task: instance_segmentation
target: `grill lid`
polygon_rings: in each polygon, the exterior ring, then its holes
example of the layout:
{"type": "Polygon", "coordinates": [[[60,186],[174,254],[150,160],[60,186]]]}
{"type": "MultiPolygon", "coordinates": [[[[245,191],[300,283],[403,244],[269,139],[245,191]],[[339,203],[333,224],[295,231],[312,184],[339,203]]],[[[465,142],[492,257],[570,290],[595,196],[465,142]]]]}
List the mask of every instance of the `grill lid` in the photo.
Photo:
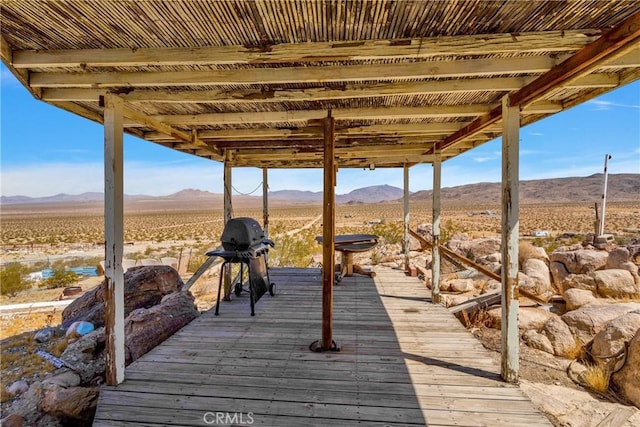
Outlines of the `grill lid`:
{"type": "Polygon", "coordinates": [[[261,244],[265,239],[264,233],[260,225],[255,219],[247,217],[237,217],[229,220],[225,226],[221,238],[223,248],[227,251],[244,251],[254,246],[261,244]]]}

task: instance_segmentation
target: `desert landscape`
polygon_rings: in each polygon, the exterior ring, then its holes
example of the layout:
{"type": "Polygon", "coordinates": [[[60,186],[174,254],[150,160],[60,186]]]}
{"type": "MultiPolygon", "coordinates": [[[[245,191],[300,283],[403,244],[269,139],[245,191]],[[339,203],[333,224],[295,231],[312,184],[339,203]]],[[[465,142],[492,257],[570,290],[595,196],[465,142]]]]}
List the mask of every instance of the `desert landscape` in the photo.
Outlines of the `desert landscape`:
{"type": "MultiPolygon", "coordinates": [[[[26,201],[8,202],[4,201],[1,214],[1,252],[3,269],[20,262],[26,275],[48,267],[59,268],[86,265],[97,266],[104,256],[102,204],[96,200],[51,202],[26,201]]],[[[150,259],[174,259],[176,269],[185,282],[207,258],[205,253],[219,246],[223,225],[223,210],[218,195],[190,190],[171,197],[129,199],[125,208],[125,258],[136,263],[150,259]]],[[[3,292],[1,326],[3,384],[16,383],[25,376],[34,382],[53,372],[47,360],[34,355],[27,358],[16,357],[24,351],[42,350],[57,357],[64,353],[66,345],[56,341],[43,347],[26,339],[32,331],[55,327],[61,323],[64,306],[6,310],[10,305],[63,300],[68,286],[79,288],[80,294],[90,291],[101,283],[101,277],[83,277],[64,287],[43,287],[41,282],[30,282],[19,292],[3,292]]],[[[593,234],[595,227],[595,203],[584,199],[579,178],[566,187],[580,200],[562,201],[562,191],[556,191],[554,200],[544,201],[544,191],[529,191],[520,208],[520,235],[523,242],[548,256],[558,249],[580,246],[593,234]]],[[[361,199],[381,197],[374,187],[368,196],[358,193],[358,198],[343,196],[336,209],[336,234],[368,233],[380,236],[381,245],[369,253],[357,256],[357,262],[370,268],[403,268],[403,206],[394,193],[384,188],[387,199],[371,204],[361,199]]],[[[321,206],[314,201],[295,202],[295,193],[287,198],[274,198],[269,217],[269,235],[277,244],[270,254],[270,267],[288,266],[307,267],[321,265],[321,247],[314,238],[322,233],[321,206]]],[[[487,185],[480,196],[476,186],[443,190],[441,239],[454,249],[475,241],[500,240],[500,209],[494,185],[487,185]]],[[[613,413],[625,399],[605,385],[595,402],[581,381],[575,382],[568,373],[571,357],[542,351],[523,337],[521,375],[530,393],[543,400],[539,386],[568,387],[587,396],[572,403],[572,408],[587,405],[602,413],[613,413]]],[[[624,191],[613,191],[606,212],[606,231],[615,237],[611,244],[632,248],[640,245],[640,205],[638,201],[639,176],[630,175],[623,184],[624,191]]],[[[500,333],[495,324],[495,313],[482,309],[461,317],[461,321],[499,358],[500,333]]],[[[488,290],[490,281],[483,279],[478,289],[456,289],[462,273],[445,269],[443,279],[444,305],[458,304],[488,290]]],[[[414,193],[410,203],[410,229],[423,231],[430,226],[432,211],[429,193],[414,193]]],[[[199,310],[209,309],[214,304],[218,270],[212,267],[191,289],[199,310]]],[[[239,197],[234,206],[234,217],[247,216],[262,219],[261,198],[239,197]]],[[[430,286],[430,256],[411,240],[411,263],[417,266],[425,285],[430,286]]],[[[591,413],[565,415],[546,408],[554,425],[581,425],[579,420],[595,415],[591,413]]],[[[3,388],[2,405],[10,405],[16,394],[3,388]]],[[[640,302],[636,293],[621,298],[622,303],[640,302]]],[[[626,414],[628,420],[640,420],[638,410],[626,414]]]]}

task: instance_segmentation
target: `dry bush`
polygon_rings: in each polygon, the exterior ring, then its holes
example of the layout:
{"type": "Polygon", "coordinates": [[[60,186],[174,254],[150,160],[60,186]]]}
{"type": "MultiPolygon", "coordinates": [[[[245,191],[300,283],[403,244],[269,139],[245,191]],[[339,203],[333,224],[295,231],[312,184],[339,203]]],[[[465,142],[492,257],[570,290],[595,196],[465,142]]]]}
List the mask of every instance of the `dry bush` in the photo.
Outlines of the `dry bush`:
{"type": "Polygon", "coordinates": [[[462,322],[467,329],[482,328],[493,328],[493,319],[489,315],[486,307],[484,308],[480,308],[474,311],[470,315],[464,310],[460,312],[460,317],[462,322]]]}
{"type": "Polygon", "coordinates": [[[566,352],[565,356],[567,359],[576,360],[580,360],[584,358],[586,354],[586,351],[583,345],[578,341],[574,342],[574,347],[570,350],[566,352]]]}
{"type": "Polygon", "coordinates": [[[537,256],[537,251],[535,246],[531,242],[527,241],[519,241],[519,254],[518,258],[520,267],[522,267],[522,265],[527,259],[536,258],[537,256]]]}
{"type": "Polygon", "coordinates": [[[587,367],[587,368],[582,375],[582,379],[587,387],[598,392],[602,393],[606,392],[609,387],[610,375],[609,371],[604,366],[596,365],[592,365],[587,367]]]}

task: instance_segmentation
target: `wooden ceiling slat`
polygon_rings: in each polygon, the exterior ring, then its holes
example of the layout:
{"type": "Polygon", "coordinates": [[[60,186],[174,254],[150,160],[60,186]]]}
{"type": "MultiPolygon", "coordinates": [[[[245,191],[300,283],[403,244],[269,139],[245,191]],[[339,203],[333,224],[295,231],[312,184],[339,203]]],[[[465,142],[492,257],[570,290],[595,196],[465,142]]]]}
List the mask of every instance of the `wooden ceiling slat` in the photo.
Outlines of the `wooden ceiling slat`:
{"type": "Polygon", "coordinates": [[[146,66],[172,66],[234,64],[267,64],[310,63],[322,61],[359,61],[396,58],[429,58],[456,55],[486,55],[498,53],[546,53],[575,51],[596,39],[601,32],[597,30],[578,30],[566,32],[560,31],[518,34],[479,35],[421,39],[406,39],[399,43],[389,40],[375,40],[356,43],[325,42],[319,43],[278,44],[263,51],[255,47],[235,46],[218,46],[194,48],[101,49],[77,50],[21,50],[14,53],[14,67],[20,68],[100,67],[119,66],[137,67],[146,66]]]}

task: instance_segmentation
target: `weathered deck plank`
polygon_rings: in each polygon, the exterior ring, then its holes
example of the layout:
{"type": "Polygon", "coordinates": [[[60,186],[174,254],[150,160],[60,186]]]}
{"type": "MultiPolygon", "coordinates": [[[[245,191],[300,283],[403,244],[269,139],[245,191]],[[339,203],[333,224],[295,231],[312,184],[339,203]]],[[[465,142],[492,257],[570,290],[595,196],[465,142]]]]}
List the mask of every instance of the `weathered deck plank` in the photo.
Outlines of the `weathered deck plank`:
{"type": "Polygon", "coordinates": [[[334,337],[341,347],[341,352],[315,353],[308,351],[309,344],[321,336],[321,277],[317,269],[274,269],[270,278],[278,284],[276,297],[264,296],[257,304],[255,317],[249,316],[248,298],[244,296],[222,305],[219,318],[209,311],[126,369],[126,382],[116,387],[103,387],[95,419],[95,426],[138,425],[205,425],[217,411],[229,415],[226,424],[287,426],[388,425],[549,426],[549,422],[533,406],[519,388],[502,382],[499,377],[499,367],[492,357],[444,307],[431,305],[428,291],[416,280],[396,271],[379,271],[375,279],[357,276],[343,279],[334,292],[334,337]]]}

